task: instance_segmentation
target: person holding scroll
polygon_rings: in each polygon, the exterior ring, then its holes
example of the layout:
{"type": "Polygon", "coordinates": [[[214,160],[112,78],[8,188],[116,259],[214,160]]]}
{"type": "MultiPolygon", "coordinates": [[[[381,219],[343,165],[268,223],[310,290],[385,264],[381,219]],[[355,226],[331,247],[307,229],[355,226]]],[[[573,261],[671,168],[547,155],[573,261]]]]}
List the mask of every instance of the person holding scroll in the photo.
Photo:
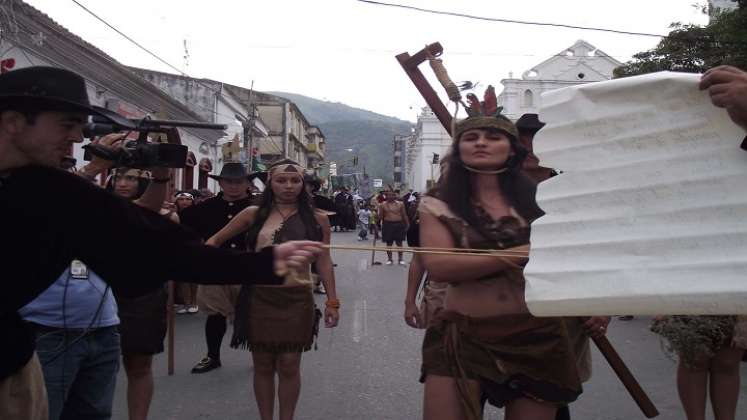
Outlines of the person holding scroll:
{"type": "MultiPolygon", "coordinates": [[[[254,366],[254,392],[262,420],[272,420],[275,403],[275,376],[278,375],[279,420],[292,420],[299,396],[301,383],[300,373],[301,353],[311,349],[318,330],[318,322],[321,315],[315,307],[312,291],[311,269],[308,264],[304,269],[292,272],[283,285],[271,287],[242,287],[237,298],[231,347],[251,350],[254,366]]],[[[207,241],[208,245],[218,246],[236,235],[246,232],[247,250],[254,251],[275,244],[302,238],[330,243],[330,226],[326,212],[316,211],[304,186],[303,168],[288,159],[276,163],[269,169],[268,186],[263,193],[259,206],[251,206],[243,210],[224,227],[207,241]]],[[[320,254],[315,263],[327,293],[324,317],[326,327],[335,327],[339,320],[339,300],[337,299],[332,261],[328,250],[320,254]]]]}
{"type": "Polygon", "coordinates": [[[723,65],[705,71],[699,86],[701,90],[707,90],[714,105],[718,107],[725,108],[732,120],[747,132],[747,72],[732,66],[723,65]]]}
{"type": "MultiPolygon", "coordinates": [[[[581,387],[574,354],[563,321],[557,318],[536,318],[529,313],[524,298],[524,280],[521,269],[527,258],[423,254],[422,261],[433,282],[448,282],[445,307],[427,330],[423,346],[422,380],[425,384],[424,419],[475,420],[482,418],[481,395],[492,404],[506,409],[506,419],[554,419],[558,407],[573,401],[581,394],[581,387]]],[[[455,123],[452,133],[454,139],[445,177],[437,188],[420,201],[421,244],[425,247],[478,248],[529,252],[529,223],[542,214],[534,200],[535,186],[520,170],[526,151],[518,141],[518,133],[513,123],[498,112],[494,94],[486,94],[486,102],[468,110],[469,117],[455,123]]]]}

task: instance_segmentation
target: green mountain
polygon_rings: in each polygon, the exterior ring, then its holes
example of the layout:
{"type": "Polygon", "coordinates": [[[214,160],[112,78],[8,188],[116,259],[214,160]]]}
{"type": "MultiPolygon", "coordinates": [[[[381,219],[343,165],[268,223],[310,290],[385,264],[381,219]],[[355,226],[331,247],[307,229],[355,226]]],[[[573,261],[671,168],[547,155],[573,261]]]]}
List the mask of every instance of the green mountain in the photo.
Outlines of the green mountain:
{"type": "Polygon", "coordinates": [[[338,103],[320,100],[296,94],[283,92],[267,92],[288,99],[295,103],[310,123],[319,127],[325,136],[327,144],[326,160],[338,162],[338,173],[349,173],[366,171],[372,178],[383,178],[385,182],[391,182],[393,175],[393,160],[392,143],[394,135],[407,135],[415,125],[407,121],[338,103]],[[358,168],[353,167],[352,163],[354,155],[358,155],[358,168]],[[345,149],[354,149],[350,153],[345,149]]]}

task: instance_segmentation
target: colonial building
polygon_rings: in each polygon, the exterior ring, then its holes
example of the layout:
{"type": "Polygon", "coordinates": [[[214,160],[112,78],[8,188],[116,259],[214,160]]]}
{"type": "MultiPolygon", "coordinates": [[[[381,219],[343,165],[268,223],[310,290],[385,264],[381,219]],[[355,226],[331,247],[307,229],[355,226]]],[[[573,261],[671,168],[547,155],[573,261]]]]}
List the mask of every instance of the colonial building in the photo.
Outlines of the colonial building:
{"type": "Polygon", "coordinates": [[[507,79],[500,80],[504,88],[498,98],[499,104],[504,107],[503,113],[514,121],[526,113],[537,113],[542,103],[541,93],[548,91],[574,85],[612,79],[613,69],[623,64],[584,40],[579,40],[568,48],[540,63],[523,73],[520,79],[513,78],[511,73],[507,79]]]}
{"type": "Polygon", "coordinates": [[[403,153],[405,157],[405,187],[420,192],[426,192],[439,177],[439,167],[438,162],[448,151],[451,144],[451,137],[445,130],[433,112],[428,107],[424,107],[418,117],[416,130],[411,136],[407,136],[402,140],[407,142],[403,153]]]}
{"type": "MultiPolygon", "coordinates": [[[[80,74],[86,81],[89,98],[93,104],[104,107],[130,118],[142,118],[150,114],[153,118],[206,122],[210,122],[158,89],[111,57],[58,24],[42,12],[19,0],[7,0],[3,6],[14,12],[0,14],[0,26],[2,30],[0,44],[2,71],[12,71],[19,68],[42,65],[64,68],[80,74]]],[[[207,174],[213,170],[212,164],[216,161],[215,147],[217,140],[225,135],[222,131],[195,129],[179,129],[181,141],[189,150],[188,168],[177,171],[177,175],[170,185],[172,189],[209,186],[207,174]]],[[[80,144],[76,144],[71,152],[81,166],[84,154],[80,144]]]]}
{"type": "Polygon", "coordinates": [[[255,107],[258,111],[267,127],[268,133],[266,140],[260,143],[259,152],[263,160],[268,162],[285,157],[292,159],[311,169],[316,169],[324,159],[325,151],[325,138],[321,130],[309,122],[297,106],[290,100],[263,92],[253,91],[242,87],[227,84],[223,87],[231,93],[246,107],[255,107]]]}
{"type": "Polygon", "coordinates": [[[399,189],[403,187],[405,182],[405,173],[404,169],[406,168],[407,156],[406,152],[408,143],[413,136],[412,134],[410,135],[395,135],[393,139],[393,178],[394,188],[399,189]]]}
{"type": "Polygon", "coordinates": [[[187,107],[206,121],[227,125],[225,136],[220,139],[220,143],[236,142],[235,148],[239,151],[234,155],[227,155],[218,151],[215,170],[219,172],[225,161],[237,161],[248,162],[248,156],[252,156],[245,149],[250,147],[257,148],[266,140],[269,132],[259,112],[245,105],[229,91],[225,88],[223,83],[208,79],[199,79],[186,76],[138,68],[130,67],[132,71],[138,74],[158,88],[187,107]],[[251,126],[251,132],[247,129],[251,126]]]}

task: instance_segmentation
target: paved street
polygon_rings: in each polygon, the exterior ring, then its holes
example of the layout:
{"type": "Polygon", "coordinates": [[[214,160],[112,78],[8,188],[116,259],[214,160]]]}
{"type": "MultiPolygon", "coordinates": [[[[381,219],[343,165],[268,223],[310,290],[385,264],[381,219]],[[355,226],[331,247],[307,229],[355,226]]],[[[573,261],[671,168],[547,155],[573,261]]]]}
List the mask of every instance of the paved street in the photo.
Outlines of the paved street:
{"type": "MultiPolygon", "coordinates": [[[[296,418],[302,420],[354,419],[358,420],[421,419],[422,387],[418,382],[422,331],[408,328],[401,317],[407,268],[395,266],[370,266],[370,253],[338,251],[332,256],[337,266],[338,293],[343,303],[341,325],[334,330],[322,329],[317,350],[304,354],[302,370],[303,386],[296,418]]],[[[205,346],[203,335],[204,315],[177,315],[176,338],[176,373],[167,377],[165,353],[155,358],[156,392],[151,411],[151,419],[259,419],[251,385],[251,361],[249,353],[230,349],[225,339],[222,354],[223,367],[207,374],[195,375],[188,373],[192,365],[204,356],[205,346]]],[[[675,363],[663,354],[658,338],[648,331],[649,318],[637,318],[631,322],[615,321],[610,325],[609,337],[660,411],[662,420],[683,419],[675,389],[675,363]]],[[[644,418],[596,349],[594,355],[594,374],[579,401],[572,406],[573,419],[603,420],[644,418]]],[[[125,376],[121,370],[115,403],[115,419],[126,419],[125,376]]],[[[747,420],[747,364],[743,364],[741,400],[738,420],[747,420]]],[[[356,243],[354,233],[333,233],[334,243],[356,243]]],[[[502,418],[500,411],[491,409],[486,419],[502,418]]],[[[386,256],[377,254],[378,261],[384,261],[386,256]]],[[[323,307],[323,298],[318,298],[319,304],[323,307]]]]}

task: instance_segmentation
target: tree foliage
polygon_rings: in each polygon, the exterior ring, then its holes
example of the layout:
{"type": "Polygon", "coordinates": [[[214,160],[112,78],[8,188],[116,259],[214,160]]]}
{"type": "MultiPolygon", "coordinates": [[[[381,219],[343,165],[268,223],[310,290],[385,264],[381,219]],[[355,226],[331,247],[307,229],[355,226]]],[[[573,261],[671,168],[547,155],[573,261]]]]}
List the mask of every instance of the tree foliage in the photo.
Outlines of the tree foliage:
{"type": "Polygon", "coordinates": [[[663,38],[655,48],[634,55],[632,60],[615,69],[614,78],[623,77],[665,70],[698,73],[719,65],[731,65],[747,70],[747,0],[734,0],[739,4],[737,9],[716,14],[707,26],[685,25],[676,22],[671,25],[672,30],[667,37],[663,38]]]}

